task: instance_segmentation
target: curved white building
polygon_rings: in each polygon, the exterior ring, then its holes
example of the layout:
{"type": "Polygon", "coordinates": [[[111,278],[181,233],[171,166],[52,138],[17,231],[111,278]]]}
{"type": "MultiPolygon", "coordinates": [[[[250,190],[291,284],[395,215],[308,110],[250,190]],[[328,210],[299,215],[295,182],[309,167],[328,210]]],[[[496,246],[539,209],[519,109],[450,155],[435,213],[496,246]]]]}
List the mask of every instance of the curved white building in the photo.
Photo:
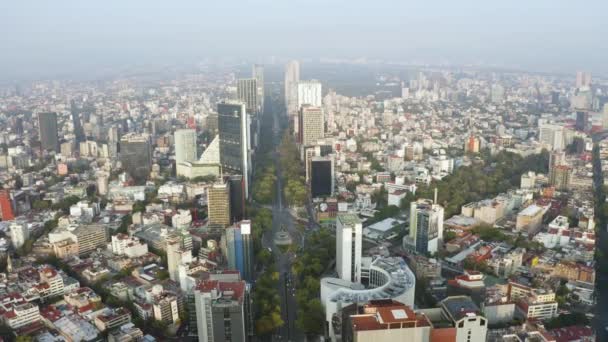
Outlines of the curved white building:
{"type": "Polygon", "coordinates": [[[362,282],[368,284],[367,288],[359,283],[354,283],[338,278],[321,278],[321,300],[325,307],[326,319],[326,325],[328,329],[328,336],[335,341],[335,334],[332,321],[337,313],[338,316],[343,308],[354,303],[364,304],[372,300],[387,299],[392,299],[412,307],[414,306],[415,286],[415,276],[402,258],[398,257],[380,258],[362,258],[361,274],[362,282]]]}

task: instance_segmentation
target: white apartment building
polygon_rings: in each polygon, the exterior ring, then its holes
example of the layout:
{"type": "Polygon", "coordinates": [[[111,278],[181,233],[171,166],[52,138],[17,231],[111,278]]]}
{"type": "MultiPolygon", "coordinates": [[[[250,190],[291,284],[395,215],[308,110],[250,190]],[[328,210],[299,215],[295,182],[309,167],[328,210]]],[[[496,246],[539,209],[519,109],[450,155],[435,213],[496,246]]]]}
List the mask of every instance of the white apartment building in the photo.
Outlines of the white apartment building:
{"type": "Polygon", "coordinates": [[[343,214],[338,214],[336,222],[336,268],[339,278],[350,282],[359,283],[361,279],[362,243],[362,223],[356,214],[345,213],[343,214]]]}

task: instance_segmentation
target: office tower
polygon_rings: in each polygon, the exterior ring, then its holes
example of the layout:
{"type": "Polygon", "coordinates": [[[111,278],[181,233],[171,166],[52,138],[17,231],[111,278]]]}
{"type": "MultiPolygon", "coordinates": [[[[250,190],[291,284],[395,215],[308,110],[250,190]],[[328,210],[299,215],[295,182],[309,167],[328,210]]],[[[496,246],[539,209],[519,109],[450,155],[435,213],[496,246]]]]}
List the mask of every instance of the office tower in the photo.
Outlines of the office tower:
{"type": "Polygon", "coordinates": [[[257,86],[257,82],[255,78],[248,79],[237,79],[237,90],[238,100],[244,103],[246,107],[246,112],[249,114],[255,114],[259,112],[257,94],[258,90],[257,86]]]}
{"type": "Polygon", "coordinates": [[[0,212],[2,221],[8,221],[13,220],[15,219],[10,192],[10,190],[0,190],[0,212]]]}
{"type": "Polygon", "coordinates": [[[569,165],[559,165],[552,165],[550,172],[550,177],[549,181],[551,185],[555,187],[556,190],[561,191],[567,191],[569,188],[572,169],[569,165]]]}
{"type": "Polygon", "coordinates": [[[75,136],[75,144],[78,146],[80,142],[84,141],[86,137],[82,126],[79,114],[79,110],[74,100],[72,100],[71,103],[71,115],[73,127],[73,131],[75,136]]]}
{"type": "Polygon", "coordinates": [[[250,126],[248,116],[245,111],[245,105],[241,103],[224,103],[218,103],[218,120],[220,153],[220,163],[224,170],[237,172],[243,175],[245,193],[245,197],[248,198],[251,173],[250,167],[251,163],[251,151],[249,135],[250,126]]]}
{"type": "Polygon", "coordinates": [[[576,122],[575,124],[576,130],[580,131],[585,132],[589,131],[591,129],[589,113],[588,111],[578,110],[576,113],[576,122]]]}
{"type": "Polygon", "coordinates": [[[588,72],[578,71],[576,74],[576,88],[581,88],[590,87],[591,83],[591,74],[588,72]]]}
{"type": "Polygon", "coordinates": [[[437,252],[441,244],[443,236],[443,228],[444,210],[442,206],[435,204],[432,200],[424,199],[420,199],[410,204],[410,229],[409,236],[404,237],[404,242],[408,241],[409,248],[423,254],[437,252]]]}
{"type": "Polygon", "coordinates": [[[216,225],[224,227],[230,225],[230,197],[229,184],[222,181],[212,185],[212,186],[208,188],[208,225],[216,225]]]}
{"type": "Polygon", "coordinates": [[[77,241],[79,250],[79,256],[85,256],[99,248],[107,247],[108,237],[108,233],[107,226],[94,223],[96,224],[86,224],[77,226],[74,230],[71,231],[73,237],[77,241]]]}
{"type": "Polygon", "coordinates": [[[184,162],[191,162],[197,160],[197,140],[196,131],[193,129],[180,129],[175,131],[174,135],[175,145],[175,158],[176,164],[184,162]]]}
{"type": "Polygon", "coordinates": [[[286,66],[285,75],[285,79],[284,84],[285,88],[284,92],[285,98],[285,105],[287,110],[287,114],[291,116],[296,114],[298,110],[297,102],[298,94],[298,83],[300,79],[300,70],[298,61],[289,61],[286,66]]]}
{"type": "Polygon", "coordinates": [[[145,134],[141,134],[129,133],[121,138],[120,147],[120,152],[122,167],[130,176],[140,183],[144,181],[148,178],[152,164],[152,154],[149,135],[145,134]]]}
{"type": "Polygon", "coordinates": [[[310,189],[312,198],[331,196],[333,195],[334,183],[334,159],[332,154],[328,156],[315,156],[310,158],[310,189]]]}
{"type": "Polygon", "coordinates": [[[14,117],[13,121],[12,122],[12,128],[14,133],[18,135],[22,135],[24,132],[23,118],[19,117],[14,117]]]}
{"type": "Polygon", "coordinates": [[[14,248],[17,249],[21,248],[29,237],[29,231],[26,222],[15,222],[10,224],[10,232],[11,242],[14,248]]]}
{"type": "Polygon", "coordinates": [[[312,80],[310,81],[302,81],[298,82],[298,98],[297,106],[298,111],[303,105],[311,105],[315,107],[322,107],[322,87],[320,82],[316,80],[312,80]]]}
{"type": "Polygon", "coordinates": [[[100,171],[96,173],[97,181],[96,180],[97,187],[97,191],[100,195],[105,196],[108,192],[109,181],[109,177],[110,175],[106,172],[100,171]]]}
{"type": "Polygon", "coordinates": [[[300,108],[299,117],[299,141],[305,146],[315,144],[320,139],[324,138],[324,116],[321,107],[314,107],[310,105],[304,105],[300,108]]]}
{"type": "Polygon", "coordinates": [[[235,281],[205,280],[196,287],[194,292],[195,308],[197,321],[198,341],[202,342],[237,341],[248,341],[250,327],[248,323],[251,316],[249,298],[249,289],[244,281],[235,281]]]}
{"type": "Polygon", "coordinates": [[[228,267],[239,271],[243,279],[250,281],[252,277],[253,267],[253,249],[251,237],[251,221],[247,220],[239,222],[232,226],[225,229],[223,233],[223,237],[222,246],[224,254],[227,259],[228,267]]]}
{"type": "Polygon", "coordinates": [[[350,282],[359,283],[361,279],[362,236],[362,223],[357,215],[348,213],[339,213],[336,222],[336,268],[339,278],[350,282]]]}
{"type": "Polygon", "coordinates": [[[57,114],[54,112],[46,112],[44,113],[38,113],[38,119],[39,137],[41,145],[41,149],[47,151],[58,151],[59,146],[58,139],[58,131],[57,114]]]}
{"type": "Polygon", "coordinates": [[[561,125],[553,124],[548,124],[544,123],[539,126],[539,141],[547,146],[551,150],[562,150],[566,148],[567,142],[567,128],[561,125]]]}
{"type": "Polygon", "coordinates": [[[260,113],[264,111],[264,95],[265,97],[264,90],[264,66],[260,64],[254,64],[252,73],[252,77],[256,80],[257,92],[257,107],[260,113]]]}
{"type": "Polygon", "coordinates": [[[244,184],[242,175],[230,175],[228,179],[230,191],[230,206],[231,222],[236,222],[240,221],[244,218],[245,204],[245,197],[244,184]]]}

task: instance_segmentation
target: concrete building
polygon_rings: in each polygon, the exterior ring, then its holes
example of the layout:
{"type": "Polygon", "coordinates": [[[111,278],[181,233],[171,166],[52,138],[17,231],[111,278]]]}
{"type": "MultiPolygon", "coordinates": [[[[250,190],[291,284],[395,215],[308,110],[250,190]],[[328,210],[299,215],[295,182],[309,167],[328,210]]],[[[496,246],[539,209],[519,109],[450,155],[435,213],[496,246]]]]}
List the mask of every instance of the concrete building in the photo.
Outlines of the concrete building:
{"type": "Polygon", "coordinates": [[[425,315],[415,313],[410,307],[401,303],[390,300],[382,300],[378,301],[373,301],[363,307],[362,312],[354,315],[350,315],[347,333],[342,338],[342,342],[364,342],[368,341],[381,342],[390,342],[394,341],[409,342],[430,342],[432,327],[431,323],[425,315]]]}
{"type": "Polygon", "coordinates": [[[462,342],[485,341],[488,329],[487,319],[481,315],[481,311],[477,305],[468,297],[464,296],[457,296],[453,297],[449,297],[440,302],[440,306],[443,317],[453,324],[456,329],[456,337],[455,342],[462,342]]]}
{"type": "Polygon", "coordinates": [[[237,96],[239,101],[245,103],[246,109],[247,114],[256,114],[259,112],[258,101],[258,90],[257,81],[254,77],[249,79],[237,79],[237,96]]]}
{"type": "Polygon", "coordinates": [[[14,248],[17,249],[21,248],[29,238],[29,230],[26,222],[12,222],[9,227],[10,231],[11,242],[14,248]]]}
{"type": "Polygon", "coordinates": [[[220,183],[215,183],[207,189],[208,199],[208,225],[217,225],[225,227],[231,224],[230,204],[230,190],[229,183],[225,182],[218,182],[220,183]]]}
{"type": "Polygon", "coordinates": [[[433,253],[437,252],[443,238],[443,228],[444,210],[442,206],[434,204],[432,200],[424,199],[420,199],[410,204],[410,228],[409,235],[404,237],[403,243],[405,248],[421,253],[433,253]]]}
{"type": "Polygon", "coordinates": [[[340,279],[350,282],[359,283],[361,279],[362,237],[362,223],[356,214],[342,213],[337,215],[336,224],[336,270],[340,279]]]}
{"type": "Polygon", "coordinates": [[[333,196],[335,183],[334,159],[334,155],[328,155],[326,156],[314,156],[310,158],[310,189],[312,198],[333,196]]]}
{"type": "Polygon", "coordinates": [[[540,229],[542,222],[543,217],[547,209],[547,208],[534,204],[532,204],[524,209],[518,213],[516,221],[516,228],[518,231],[525,230],[529,233],[536,233],[540,229]]]}
{"type": "Polygon", "coordinates": [[[551,150],[563,150],[569,143],[571,139],[567,128],[561,125],[544,123],[539,126],[539,141],[551,150]]]}
{"type": "Polygon", "coordinates": [[[196,327],[198,331],[198,341],[202,342],[239,341],[248,341],[250,327],[248,324],[251,312],[249,310],[250,307],[248,289],[245,281],[230,281],[208,280],[202,282],[195,288],[194,295],[196,318],[196,327]]]}
{"type": "Polygon", "coordinates": [[[324,138],[324,134],[325,128],[323,112],[321,107],[314,107],[310,105],[304,105],[300,108],[299,115],[299,134],[298,138],[302,145],[307,146],[314,144],[320,139],[324,138]]]}
{"type": "Polygon", "coordinates": [[[572,171],[572,167],[565,165],[553,165],[550,171],[550,177],[549,181],[551,185],[555,187],[556,190],[561,191],[565,191],[569,190],[572,171]]]}
{"type": "Polygon", "coordinates": [[[335,323],[342,315],[341,311],[348,306],[354,304],[364,304],[371,301],[391,299],[409,306],[413,307],[414,301],[416,277],[402,258],[374,258],[362,258],[362,283],[357,283],[337,278],[321,278],[321,300],[325,308],[326,324],[326,335],[333,341],[337,341],[343,331],[342,325],[347,322],[343,321],[339,324],[335,323]],[[367,287],[361,284],[366,283],[367,287]]]}
{"type": "Polygon", "coordinates": [[[180,129],[175,131],[174,135],[175,143],[175,158],[176,164],[187,162],[193,162],[197,160],[197,141],[196,130],[192,129],[180,129]]]}

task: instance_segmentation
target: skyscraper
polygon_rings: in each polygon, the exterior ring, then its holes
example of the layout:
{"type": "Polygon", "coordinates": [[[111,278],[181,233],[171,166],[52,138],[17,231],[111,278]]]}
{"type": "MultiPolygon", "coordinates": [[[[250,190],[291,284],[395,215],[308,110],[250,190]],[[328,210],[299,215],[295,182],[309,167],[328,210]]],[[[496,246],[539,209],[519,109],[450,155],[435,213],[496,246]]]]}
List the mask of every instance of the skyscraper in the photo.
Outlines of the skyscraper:
{"type": "Polygon", "coordinates": [[[504,87],[499,84],[493,84],[491,88],[491,101],[494,103],[502,103],[504,100],[504,95],[505,91],[504,87]]]}
{"type": "Polygon", "coordinates": [[[53,151],[58,152],[59,147],[58,140],[58,133],[57,114],[54,112],[47,112],[43,113],[38,113],[38,119],[39,137],[41,145],[41,149],[47,151],[53,151]]]}
{"type": "Polygon", "coordinates": [[[251,221],[247,220],[243,220],[225,229],[222,244],[228,263],[228,267],[239,271],[243,279],[250,281],[252,277],[253,267],[253,249],[251,237],[251,221]]]}
{"type": "Polygon", "coordinates": [[[309,105],[317,107],[322,107],[322,86],[320,82],[316,80],[311,80],[309,81],[299,81],[297,87],[298,87],[297,110],[298,110],[304,105],[309,105]]]}
{"type": "Polygon", "coordinates": [[[432,200],[424,199],[420,199],[410,203],[410,229],[409,236],[404,237],[404,244],[406,248],[414,249],[416,252],[425,254],[437,252],[443,237],[443,228],[444,210],[442,206],[435,204],[432,200]]]}
{"type": "Polygon", "coordinates": [[[197,148],[196,141],[197,143],[196,131],[193,129],[180,129],[175,131],[174,135],[175,143],[175,158],[176,164],[184,162],[191,162],[197,160],[197,148]]]}
{"type": "Polygon", "coordinates": [[[310,164],[310,189],[312,198],[327,196],[333,195],[334,183],[334,159],[332,154],[328,156],[317,156],[311,157],[310,164]]]}
{"type": "Polygon", "coordinates": [[[72,100],[71,103],[71,114],[73,127],[73,131],[75,136],[75,140],[76,146],[79,146],[80,142],[82,142],[86,139],[85,135],[79,115],[80,115],[79,110],[74,100],[72,100]]]}
{"type": "Polygon", "coordinates": [[[576,130],[580,131],[585,132],[589,131],[591,128],[589,112],[585,110],[578,110],[576,113],[576,120],[575,127],[576,125],[576,130]]]}
{"type": "Polygon", "coordinates": [[[230,200],[229,183],[219,182],[208,188],[208,225],[216,225],[224,227],[230,225],[230,200]]]}
{"type": "Polygon", "coordinates": [[[339,278],[348,281],[358,283],[361,281],[361,268],[362,246],[362,223],[357,215],[348,213],[341,213],[337,215],[336,226],[336,268],[339,278]]]}
{"type": "Polygon", "coordinates": [[[198,284],[194,291],[194,297],[196,317],[196,324],[199,342],[232,341],[246,341],[249,339],[248,324],[250,316],[249,289],[244,281],[232,281],[206,280],[198,284]]]}
{"type": "Polygon", "coordinates": [[[298,92],[297,85],[300,79],[300,71],[299,62],[294,60],[287,63],[285,73],[285,79],[284,84],[285,88],[284,92],[285,98],[285,103],[288,115],[296,115],[298,109],[297,102],[298,92]]]}
{"type": "Polygon", "coordinates": [[[576,74],[576,88],[581,88],[590,87],[591,83],[591,75],[589,72],[579,71],[576,74]]]}
{"type": "Polygon", "coordinates": [[[243,175],[245,193],[245,197],[248,198],[248,188],[251,175],[250,167],[251,163],[251,151],[249,135],[250,131],[249,118],[245,111],[245,105],[242,103],[225,103],[218,103],[218,120],[220,151],[220,163],[225,170],[229,171],[238,172],[243,175]]]}
{"type": "Polygon", "coordinates": [[[151,152],[150,139],[147,134],[139,134],[131,133],[121,137],[120,149],[121,161],[123,169],[133,178],[138,182],[143,182],[148,178],[152,164],[152,157],[151,152]]]}
{"type": "Polygon", "coordinates": [[[244,184],[242,175],[230,175],[228,181],[230,184],[230,210],[231,218],[232,222],[238,222],[244,218],[245,202],[245,197],[244,184]]]}
{"type": "Polygon", "coordinates": [[[249,79],[239,79],[237,82],[237,92],[239,101],[245,103],[246,109],[247,114],[255,114],[259,112],[257,95],[258,91],[257,85],[257,81],[254,77],[249,79]]]}
{"type": "Polygon", "coordinates": [[[320,139],[324,138],[324,120],[322,108],[309,105],[304,105],[300,108],[299,119],[299,141],[306,146],[314,144],[320,139]]]}
{"type": "Polygon", "coordinates": [[[263,112],[264,108],[264,66],[260,64],[254,64],[252,74],[252,78],[256,79],[257,93],[257,102],[258,100],[257,106],[260,112],[263,112]]]}

